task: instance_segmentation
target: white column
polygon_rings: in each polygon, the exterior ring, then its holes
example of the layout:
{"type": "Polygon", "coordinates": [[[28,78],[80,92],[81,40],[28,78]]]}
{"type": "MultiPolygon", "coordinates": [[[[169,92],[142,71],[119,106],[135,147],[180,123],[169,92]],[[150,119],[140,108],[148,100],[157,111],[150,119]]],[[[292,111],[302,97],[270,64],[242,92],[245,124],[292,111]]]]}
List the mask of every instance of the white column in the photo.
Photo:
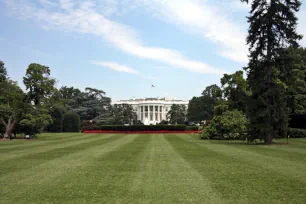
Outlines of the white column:
{"type": "Polygon", "coordinates": [[[142,106],[143,110],[142,114],[143,116],[142,122],[144,123],[145,119],[145,106],[142,106]]]}
{"type": "Polygon", "coordinates": [[[158,104],[157,115],[157,121],[160,121],[160,106],[158,104]]]}
{"type": "Polygon", "coordinates": [[[156,121],[155,116],[155,104],[153,107],[153,121],[156,121]]]}
{"type": "Polygon", "coordinates": [[[148,105],[148,120],[150,123],[150,105],[148,105]]]}
{"type": "Polygon", "coordinates": [[[138,105],[137,108],[138,106],[138,119],[137,120],[141,121],[141,106],[138,105]]]}
{"type": "Polygon", "coordinates": [[[164,120],[164,104],[162,107],[162,120],[164,120]]]}

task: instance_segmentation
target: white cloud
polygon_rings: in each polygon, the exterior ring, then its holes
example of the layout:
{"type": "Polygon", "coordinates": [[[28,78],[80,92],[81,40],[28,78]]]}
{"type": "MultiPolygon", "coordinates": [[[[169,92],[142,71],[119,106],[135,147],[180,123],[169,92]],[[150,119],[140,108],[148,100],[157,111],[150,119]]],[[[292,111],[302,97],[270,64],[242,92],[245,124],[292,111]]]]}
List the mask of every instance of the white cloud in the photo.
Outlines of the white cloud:
{"type": "Polygon", "coordinates": [[[69,10],[73,9],[74,5],[74,2],[71,0],[59,0],[60,6],[61,8],[65,10],[69,10]]]}
{"type": "MultiPolygon", "coordinates": [[[[219,45],[219,54],[234,61],[242,63],[246,63],[247,61],[248,46],[246,44],[246,31],[247,27],[240,27],[239,24],[232,22],[222,9],[218,9],[218,2],[213,2],[194,0],[138,0],[146,5],[144,6],[149,9],[154,16],[166,22],[170,22],[179,26],[186,30],[199,34],[205,38],[219,45]]],[[[230,9],[237,8],[234,3],[230,9]]],[[[244,8],[248,6],[240,6],[244,8]]]]}
{"type": "Polygon", "coordinates": [[[116,71],[129,73],[132,74],[137,74],[138,76],[139,72],[134,69],[124,65],[114,62],[100,61],[102,62],[98,61],[94,61],[90,63],[92,63],[92,64],[105,67],[112,69],[116,71]]]}
{"type": "Polygon", "coordinates": [[[157,47],[153,47],[145,46],[139,39],[136,33],[132,28],[110,20],[104,16],[95,9],[96,5],[91,1],[79,2],[68,0],[60,0],[59,6],[65,10],[55,11],[38,8],[27,1],[23,4],[18,3],[14,0],[4,0],[7,6],[14,14],[24,18],[31,18],[40,22],[41,22],[43,27],[49,29],[58,29],[75,32],[91,34],[96,35],[101,37],[115,47],[128,54],[142,58],[160,62],[194,72],[216,74],[222,74],[225,72],[203,62],[189,59],[184,56],[179,52],[175,50],[157,47]]]}
{"type": "Polygon", "coordinates": [[[53,7],[57,5],[57,4],[49,0],[38,0],[38,1],[42,6],[47,7],[53,7]]]}
{"type": "Polygon", "coordinates": [[[108,68],[112,69],[119,72],[123,72],[137,75],[146,79],[155,80],[159,80],[159,78],[153,76],[145,75],[130,67],[116,62],[106,61],[92,61],[91,64],[108,68]]]}

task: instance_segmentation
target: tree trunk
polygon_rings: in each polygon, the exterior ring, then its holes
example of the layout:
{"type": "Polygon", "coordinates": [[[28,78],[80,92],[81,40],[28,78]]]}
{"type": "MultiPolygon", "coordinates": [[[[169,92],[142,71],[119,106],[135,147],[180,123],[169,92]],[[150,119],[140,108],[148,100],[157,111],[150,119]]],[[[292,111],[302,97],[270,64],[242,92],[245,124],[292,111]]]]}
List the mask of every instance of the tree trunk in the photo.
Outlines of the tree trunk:
{"type": "Polygon", "coordinates": [[[268,132],[265,137],[264,139],[264,143],[268,145],[272,144],[273,137],[271,132],[268,132]]]}
{"type": "Polygon", "coordinates": [[[10,118],[9,119],[7,125],[2,118],[1,120],[3,124],[4,124],[6,128],[5,131],[4,138],[10,138],[11,140],[12,136],[12,133],[14,129],[16,122],[16,120],[11,121],[13,120],[10,118]]]}

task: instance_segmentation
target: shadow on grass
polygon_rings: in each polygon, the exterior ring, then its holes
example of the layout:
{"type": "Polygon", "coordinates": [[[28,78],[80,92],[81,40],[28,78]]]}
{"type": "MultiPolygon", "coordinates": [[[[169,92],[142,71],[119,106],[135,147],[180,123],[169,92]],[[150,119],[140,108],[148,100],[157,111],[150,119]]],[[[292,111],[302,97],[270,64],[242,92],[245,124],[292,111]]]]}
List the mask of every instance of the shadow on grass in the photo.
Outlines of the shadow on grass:
{"type": "Polygon", "coordinates": [[[271,145],[268,145],[263,142],[264,141],[257,140],[253,142],[248,143],[247,141],[235,140],[200,140],[203,141],[209,141],[210,143],[217,144],[235,145],[239,145],[254,146],[277,146],[286,145],[290,144],[290,140],[288,144],[286,141],[280,141],[274,140],[271,145]]]}

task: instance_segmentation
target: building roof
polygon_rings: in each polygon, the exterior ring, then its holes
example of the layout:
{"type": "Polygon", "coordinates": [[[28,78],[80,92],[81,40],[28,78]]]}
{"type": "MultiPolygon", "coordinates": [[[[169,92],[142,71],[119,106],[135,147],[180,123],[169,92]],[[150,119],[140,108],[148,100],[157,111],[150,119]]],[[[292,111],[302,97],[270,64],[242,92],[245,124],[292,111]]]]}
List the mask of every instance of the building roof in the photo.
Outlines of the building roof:
{"type": "Polygon", "coordinates": [[[113,104],[131,103],[146,102],[152,101],[153,102],[160,102],[158,103],[163,102],[179,102],[177,103],[181,102],[185,103],[189,101],[179,100],[177,100],[169,98],[164,98],[166,97],[161,98],[153,97],[149,97],[147,98],[143,98],[137,99],[135,98],[127,100],[121,100],[113,102],[113,104]]]}

